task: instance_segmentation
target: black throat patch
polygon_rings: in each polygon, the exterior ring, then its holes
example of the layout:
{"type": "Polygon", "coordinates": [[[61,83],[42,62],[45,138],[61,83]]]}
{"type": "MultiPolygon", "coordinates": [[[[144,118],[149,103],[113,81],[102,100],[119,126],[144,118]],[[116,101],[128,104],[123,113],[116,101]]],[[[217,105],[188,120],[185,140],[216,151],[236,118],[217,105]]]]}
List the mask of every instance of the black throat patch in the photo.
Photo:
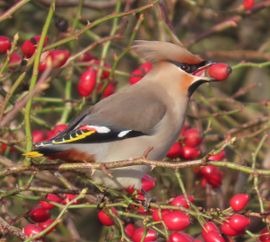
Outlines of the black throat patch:
{"type": "Polygon", "coordinates": [[[188,96],[191,97],[191,96],[196,89],[202,84],[208,81],[205,80],[199,80],[189,86],[188,91],[188,96]]]}

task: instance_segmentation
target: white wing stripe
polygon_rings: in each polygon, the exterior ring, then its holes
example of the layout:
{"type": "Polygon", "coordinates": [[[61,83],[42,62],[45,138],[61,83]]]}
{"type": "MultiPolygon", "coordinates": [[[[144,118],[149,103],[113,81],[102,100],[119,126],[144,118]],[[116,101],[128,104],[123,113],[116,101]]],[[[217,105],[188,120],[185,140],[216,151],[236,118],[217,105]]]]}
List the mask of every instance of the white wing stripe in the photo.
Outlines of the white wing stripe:
{"type": "Polygon", "coordinates": [[[98,132],[96,133],[109,133],[111,131],[108,127],[104,126],[98,126],[90,125],[89,128],[92,128],[98,132]]]}
{"type": "Polygon", "coordinates": [[[119,138],[121,138],[128,134],[130,131],[133,131],[131,130],[123,130],[125,131],[121,131],[118,135],[119,138]]]}

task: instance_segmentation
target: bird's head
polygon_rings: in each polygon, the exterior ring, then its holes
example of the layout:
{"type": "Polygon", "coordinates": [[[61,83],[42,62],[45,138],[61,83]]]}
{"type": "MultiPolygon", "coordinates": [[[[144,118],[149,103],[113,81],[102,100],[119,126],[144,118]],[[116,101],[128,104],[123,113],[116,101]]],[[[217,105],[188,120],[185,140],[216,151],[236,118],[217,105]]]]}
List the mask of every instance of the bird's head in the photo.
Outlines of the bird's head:
{"type": "Polygon", "coordinates": [[[153,75],[153,72],[161,72],[160,70],[162,66],[162,77],[159,77],[164,79],[164,73],[167,77],[166,80],[170,79],[173,81],[177,80],[181,84],[181,89],[191,96],[194,91],[203,83],[219,81],[225,80],[231,72],[231,68],[228,64],[222,63],[218,63],[210,61],[205,60],[198,55],[193,54],[189,51],[182,45],[177,45],[167,42],[155,41],[151,41],[137,40],[133,47],[138,54],[144,58],[152,62],[157,64],[150,75],[153,75]]]}

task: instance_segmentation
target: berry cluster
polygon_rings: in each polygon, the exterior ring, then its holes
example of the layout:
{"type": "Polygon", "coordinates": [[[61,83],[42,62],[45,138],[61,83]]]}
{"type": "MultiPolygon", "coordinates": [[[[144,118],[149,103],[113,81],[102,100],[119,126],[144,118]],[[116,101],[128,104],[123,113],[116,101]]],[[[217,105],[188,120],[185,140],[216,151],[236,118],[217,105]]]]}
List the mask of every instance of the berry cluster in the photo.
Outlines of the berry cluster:
{"type": "MultiPolygon", "coordinates": [[[[198,218],[202,228],[201,233],[196,239],[184,231],[191,227],[193,214],[190,212],[195,205],[195,198],[191,195],[178,195],[170,199],[160,207],[154,206],[146,207],[147,199],[146,193],[155,188],[156,184],[156,179],[146,174],[142,179],[142,190],[137,190],[132,187],[127,188],[126,192],[135,202],[129,205],[124,212],[132,213],[147,217],[149,224],[153,223],[157,227],[145,226],[139,223],[126,222],[121,220],[121,208],[111,207],[107,207],[99,211],[97,215],[98,219],[103,226],[115,226],[120,220],[123,224],[125,236],[134,242],[145,241],[153,242],[158,240],[160,236],[158,232],[160,230],[165,229],[167,234],[166,239],[167,242],[189,242],[194,241],[199,242],[201,237],[207,242],[220,242],[225,241],[225,236],[238,236],[244,233],[250,223],[250,219],[246,215],[240,212],[247,206],[250,197],[246,194],[237,194],[230,199],[230,208],[225,210],[220,218],[212,217],[213,219],[198,218]]],[[[77,90],[80,97],[88,97],[96,90],[99,95],[103,98],[109,96],[115,92],[116,84],[112,82],[110,77],[111,67],[108,63],[103,63],[97,58],[87,52],[78,57],[78,62],[87,67],[81,74],[77,86],[77,90]],[[99,74],[101,82],[97,85],[97,82],[99,74]]],[[[66,204],[77,197],[77,195],[71,194],[54,194],[50,193],[33,208],[27,214],[27,218],[31,223],[27,224],[23,229],[23,233],[28,237],[41,233],[43,237],[52,232],[55,227],[51,225],[56,223],[50,212],[56,207],[54,203],[62,205],[66,204]]],[[[203,135],[198,129],[184,126],[179,135],[178,141],[172,146],[166,156],[171,159],[180,158],[187,161],[196,159],[200,157],[202,152],[200,147],[203,140],[203,135]]],[[[71,53],[67,50],[55,50],[43,51],[38,68],[39,72],[41,73],[49,69],[58,69],[64,66],[67,62],[71,53]]],[[[209,184],[212,188],[219,188],[222,182],[223,174],[219,168],[212,165],[205,165],[194,170],[201,183],[202,188],[209,184]]],[[[221,81],[227,78],[231,71],[228,65],[223,63],[214,63],[205,70],[199,71],[207,71],[208,76],[218,81],[221,81]]],[[[32,133],[34,143],[50,139],[67,128],[67,124],[58,124],[51,131],[34,130],[32,133]]],[[[41,37],[37,35],[30,39],[24,41],[21,46],[21,52],[23,57],[26,61],[36,53],[37,46],[41,37]]],[[[128,81],[132,85],[140,81],[152,68],[151,62],[145,62],[132,72],[128,81]]],[[[0,53],[8,55],[11,48],[11,42],[6,36],[0,36],[0,53]]],[[[16,67],[22,63],[22,56],[16,52],[12,52],[9,58],[9,66],[11,69],[16,67]]],[[[219,161],[225,158],[225,153],[222,149],[219,153],[211,154],[206,158],[210,161],[219,161]]],[[[269,240],[270,236],[266,228],[261,231],[260,241],[264,242],[269,240]]],[[[46,36],[43,47],[47,46],[48,40],[46,36]]],[[[201,74],[197,71],[196,75],[201,74]]]]}
{"type": "MultiPolygon", "coordinates": [[[[136,212],[148,216],[150,215],[153,222],[156,225],[160,224],[161,228],[165,228],[169,233],[167,240],[167,242],[192,242],[196,241],[199,242],[203,240],[193,238],[192,236],[182,231],[191,226],[191,215],[189,214],[189,210],[195,201],[195,197],[188,194],[186,198],[184,195],[178,195],[168,200],[167,204],[162,205],[175,208],[174,209],[166,208],[151,208],[147,209],[143,207],[136,207],[132,206],[125,211],[128,212],[136,212]]],[[[230,200],[230,207],[224,211],[224,215],[219,218],[214,218],[215,222],[210,220],[204,222],[201,231],[201,236],[197,236],[203,238],[205,242],[224,242],[226,241],[224,236],[235,236],[243,234],[250,223],[250,219],[246,216],[240,213],[247,205],[249,201],[249,196],[246,194],[235,194],[230,200]],[[219,229],[216,222],[221,224],[219,229]]],[[[147,241],[152,242],[157,240],[159,236],[156,230],[150,226],[151,227],[138,226],[133,223],[129,222],[125,224],[124,229],[125,234],[132,242],[147,241]]],[[[99,211],[98,216],[99,221],[105,226],[111,226],[115,225],[116,217],[121,217],[115,207],[110,208],[112,209],[107,208],[99,211]]],[[[147,175],[142,181],[143,186],[153,189],[155,185],[154,179],[147,175]]],[[[145,201],[145,198],[141,191],[136,191],[131,189],[127,191],[136,195],[136,200],[145,201]]],[[[265,242],[266,240],[261,238],[268,238],[267,231],[262,230],[260,241],[265,242]]],[[[148,221],[150,223],[149,218],[148,221]]]]}
{"type": "MultiPolygon", "coordinates": [[[[52,232],[55,228],[56,227],[52,225],[55,221],[55,219],[52,219],[51,216],[50,211],[56,206],[52,203],[62,204],[66,204],[73,200],[78,196],[74,194],[64,194],[60,196],[56,194],[48,193],[43,200],[39,201],[39,203],[27,213],[27,218],[33,223],[30,223],[24,226],[23,231],[26,237],[31,237],[43,232],[46,229],[50,226],[50,229],[43,235],[47,235],[52,232]]],[[[77,201],[73,203],[74,204],[78,203],[77,202],[77,201]]]]}
{"type": "MultiPolygon", "coordinates": [[[[57,69],[63,66],[67,61],[70,56],[70,54],[68,50],[62,50],[56,49],[54,50],[46,51],[42,53],[39,66],[39,68],[38,66],[39,72],[43,72],[47,69],[49,68],[53,69],[57,69]]],[[[24,41],[21,46],[21,54],[15,51],[12,52],[9,57],[9,69],[13,69],[21,64],[24,56],[26,61],[34,55],[36,51],[37,47],[38,44],[40,40],[40,37],[41,36],[37,35],[32,38],[24,41]]],[[[4,36],[0,36],[0,54],[6,53],[10,50],[11,46],[11,43],[8,37],[4,36]]],[[[46,37],[43,46],[44,47],[47,45],[48,41],[48,37],[46,37]]]]}
{"type": "MultiPolygon", "coordinates": [[[[87,64],[86,70],[80,75],[80,78],[77,87],[78,92],[81,97],[86,97],[92,94],[96,87],[97,81],[98,70],[101,69],[101,62],[97,58],[86,52],[80,56],[79,60],[82,64],[83,63],[87,64]]],[[[109,64],[105,63],[104,62],[103,68],[101,72],[101,81],[97,87],[97,91],[103,98],[107,97],[111,95],[115,92],[116,87],[116,83],[109,80],[111,66],[109,64]]]]}
{"type": "MultiPolygon", "coordinates": [[[[168,158],[181,158],[185,160],[193,160],[197,158],[201,155],[200,145],[203,139],[201,132],[196,128],[190,128],[185,125],[180,133],[178,141],[174,143],[168,152],[167,155],[168,158]]],[[[212,165],[206,165],[194,170],[197,175],[201,178],[201,186],[204,187],[208,184],[215,188],[219,188],[222,182],[223,174],[220,169],[212,165]]],[[[218,153],[209,156],[208,159],[210,161],[219,161],[224,159],[225,155],[224,149],[218,153]]]]}
{"type": "Polygon", "coordinates": [[[136,83],[142,79],[145,75],[146,74],[152,69],[152,63],[148,62],[144,62],[146,63],[141,64],[138,68],[132,71],[129,79],[129,82],[131,85],[136,83]]]}

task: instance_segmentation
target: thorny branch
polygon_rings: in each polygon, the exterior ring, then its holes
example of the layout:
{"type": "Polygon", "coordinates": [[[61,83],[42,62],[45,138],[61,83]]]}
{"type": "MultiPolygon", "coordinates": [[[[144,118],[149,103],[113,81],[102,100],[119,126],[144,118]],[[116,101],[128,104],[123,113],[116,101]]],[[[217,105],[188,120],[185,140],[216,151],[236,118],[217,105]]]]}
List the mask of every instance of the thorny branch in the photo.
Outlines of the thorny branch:
{"type": "Polygon", "coordinates": [[[270,170],[264,169],[253,169],[249,167],[229,162],[222,161],[216,162],[207,162],[207,159],[201,159],[183,162],[183,161],[172,162],[170,161],[150,160],[143,158],[135,158],[137,159],[124,160],[111,162],[101,163],[67,163],[57,164],[53,163],[37,164],[33,164],[30,166],[16,166],[10,167],[5,169],[0,172],[0,177],[11,175],[19,174],[27,172],[35,172],[47,170],[56,171],[54,170],[63,171],[90,170],[94,170],[112,169],[131,166],[138,165],[148,165],[153,168],[160,167],[174,169],[180,169],[208,164],[213,165],[220,167],[224,167],[235,170],[240,171],[244,173],[256,175],[261,175],[270,176],[270,170]]]}
{"type": "MultiPolygon", "coordinates": [[[[53,226],[61,222],[68,226],[74,239],[85,241],[76,223],[71,221],[69,216],[64,216],[68,209],[101,209],[108,208],[115,222],[115,227],[111,231],[118,232],[118,239],[129,241],[124,231],[125,219],[133,219],[147,228],[154,228],[164,240],[168,240],[169,232],[157,222],[153,222],[150,215],[141,215],[130,207],[142,208],[143,203],[137,200],[134,194],[129,196],[124,192],[97,185],[88,175],[98,170],[109,176],[112,169],[137,165],[147,165],[153,169],[161,189],[151,194],[157,201],[147,202],[150,208],[180,210],[192,216],[201,226],[206,220],[220,223],[232,213],[231,209],[219,209],[226,206],[228,197],[234,192],[256,193],[249,209],[254,207],[261,212],[243,211],[244,215],[258,218],[267,224],[269,215],[266,204],[269,193],[270,162],[265,158],[269,143],[269,98],[249,98],[254,91],[260,88],[259,75],[250,82],[245,82],[245,75],[254,68],[258,71],[266,72],[270,64],[269,41],[266,34],[260,39],[259,29],[265,25],[249,25],[254,14],[258,14],[263,21],[266,15],[262,10],[269,11],[270,0],[256,2],[253,8],[247,11],[239,3],[232,3],[226,8],[221,4],[217,4],[218,10],[211,5],[193,1],[137,1],[107,0],[101,1],[55,0],[55,16],[63,16],[63,20],[68,20],[69,27],[66,32],[61,32],[53,26],[53,20],[48,32],[42,31],[44,37],[48,35],[50,44],[38,53],[56,48],[67,48],[72,55],[61,70],[53,72],[49,71],[40,76],[33,89],[24,94],[27,79],[31,74],[34,58],[24,59],[27,65],[21,65],[15,70],[8,69],[8,63],[1,66],[3,89],[2,87],[3,104],[0,108],[0,120],[1,130],[0,149],[1,183],[0,194],[1,208],[8,216],[13,217],[13,205],[22,201],[28,206],[30,200],[40,201],[45,199],[45,194],[52,193],[64,198],[65,194],[77,194],[86,201],[75,205],[72,200],[67,204],[53,203],[59,212],[53,226]],[[21,128],[24,123],[17,114],[24,111],[25,103],[30,101],[35,103],[31,112],[31,126],[46,129],[57,123],[66,123],[73,113],[77,113],[90,98],[78,98],[72,89],[81,72],[90,65],[76,60],[89,51],[104,64],[112,64],[99,69],[100,73],[105,70],[111,73],[107,81],[116,81],[121,89],[122,78],[128,78],[133,67],[141,61],[139,57],[124,59],[134,39],[153,39],[169,41],[180,44],[179,35],[183,43],[193,47],[196,53],[206,47],[202,56],[212,60],[218,59],[234,61],[232,78],[222,87],[207,89],[202,89],[193,96],[187,118],[191,125],[201,130],[204,136],[200,151],[205,155],[200,159],[185,161],[179,159],[169,160],[150,160],[147,156],[151,150],[146,151],[142,157],[112,162],[96,163],[73,163],[34,159],[30,165],[22,165],[20,151],[25,153],[24,144],[25,132],[21,128]],[[208,184],[205,190],[200,187],[200,178],[191,169],[181,170],[187,168],[201,168],[207,164],[222,168],[225,176],[221,188],[213,188],[208,184]],[[169,196],[181,193],[185,195],[196,194],[196,199],[203,201],[199,204],[191,204],[189,209],[168,205],[169,196]],[[209,161],[209,156],[218,152],[225,147],[231,154],[221,161],[209,161]],[[256,27],[256,31],[250,41],[241,26],[256,27]],[[53,119],[61,112],[66,110],[65,102],[73,104],[65,118],[53,119]],[[220,43],[221,48],[210,48],[216,37],[223,39],[220,43]],[[233,138],[237,141],[228,147],[223,140],[233,138]],[[92,187],[88,184],[94,184],[96,189],[86,191],[83,187],[92,187]],[[110,211],[113,207],[119,208],[117,216],[110,211]],[[228,184],[243,184],[243,179],[246,184],[240,188],[228,184]],[[221,202],[213,203],[214,199],[223,197],[221,202]],[[70,94],[62,96],[64,88],[70,94]],[[96,194],[96,190],[102,193],[102,199],[96,194]],[[68,14],[62,13],[60,8],[64,8],[68,14]],[[47,87],[51,87],[46,93],[42,94],[47,87]],[[15,148],[15,153],[11,152],[11,148],[15,148]],[[109,41],[113,44],[103,44],[109,41]],[[104,198],[108,192],[109,197],[104,198]],[[75,15],[74,19],[68,18],[75,15]],[[4,151],[5,146],[9,147],[4,151]]],[[[16,23],[15,13],[25,14],[43,5],[42,10],[46,10],[52,2],[46,0],[32,1],[25,7],[29,0],[22,0],[1,12],[0,20],[11,26],[10,19],[16,23]]],[[[30,242],[33,238],[25,238],[19,226],[23,227],[27,221],[26,211],[22,211],[23,215],[14,219],[17,223],[12,223],[4,216],[0,217],[0,233],[30,242]]],[[[30,36],[40,35],[41,26],[34,26],[33,31],[25,32],[20,30],[18,43],[13,46],[19,49],[22,42],[30,36]]],[[[254,240],[259,236],[247,231],[244,236],[254,240]]],[[[65,233],[49,235],[56,239],[65,239],[65,233]]],[[[112,239],[104,232],[103,239],[112,239]]],[[[12,27],[11,32],[18,33],[17,29],[12,27]]],[[[47,233],[43,231],[36,238],[47,233]]],[[[45,22],[35,15],[35,19],[45,22]]],[[[38,61],[36,60],[36,75],[38,61]]],[[[31,128],[26,128],[29,134],[31,128]]]]}

